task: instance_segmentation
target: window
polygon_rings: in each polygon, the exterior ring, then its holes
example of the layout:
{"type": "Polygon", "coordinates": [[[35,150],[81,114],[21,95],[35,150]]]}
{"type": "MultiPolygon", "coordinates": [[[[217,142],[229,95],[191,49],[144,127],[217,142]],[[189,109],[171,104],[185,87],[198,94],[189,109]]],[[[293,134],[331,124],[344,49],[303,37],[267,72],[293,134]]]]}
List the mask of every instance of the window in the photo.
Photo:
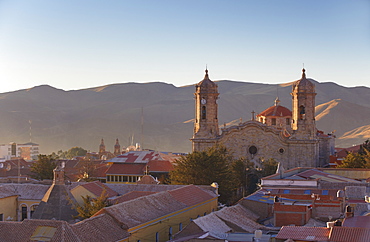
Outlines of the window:
{"type": "Polygon", "coordinates": [[[202,119],[206,119],[206,107],[204,106],[202,106],[202,119]]]}
{"type": "Polygon", "coordinates": [[[286,118],[286,125],[290,125],[290,118],[286,118]]]}
{"type": "Polygon", "coordinates": [[[4,221],[3,217],[3,213],[1,213],[0,216],[0,221],[4,221]]]}
{"type": "Polygon", "coordinates": [[[183,230],[182,229],[182,223],[180,223],[179,226],[179,231],[183,230]]]}
{"type": "Polygon", "coordinates": [[[322,195],[328,195],[328,190],[322,190],[322,195]]]}
{"type": "Polygon", "coordinates": [[[272,118],[271,120],[271,124],[274,125],[276,125],[276,118],[272,118]]]}
{"type": "Polygon", "coordinates": [[[172,227],[169,227],[169,240],[173,239],[172,238],[172,227]]]}
{"type": "Polygon", "coordinates": [[[290,192],[290,190],[284,190],[283,193],[285,194],[289,194],[290,192]]]}
{"type": "Polygon", "coordinates": [[[309,195],[311,194],[311,191],[310,190],[306,190],[305,189],[304,194],[309,195]]]}
{"type": "Polygon", "coordinates": [[[156,232],[155,239],[156,242],[159,242],[159,234],[160,233],[156,232]]]}
{"type": "Polygon", "coordinates": [[[24,221],[22,220],[27,219],[27,205],[25,205],[23,204],[21,208],[21,221],[24,221]]]}
{"type": "Polygon", "coordinates": [[[280,148],[279,151],[280,154],[282,154],[286,151],[282,148],[280,148]]]}
{"type": "Polygon", "coordinates": [[[248,150],[250,154],[254,155],[255,154],[257,153],[257,147],[255,146],[250,146],[248,150]]]}

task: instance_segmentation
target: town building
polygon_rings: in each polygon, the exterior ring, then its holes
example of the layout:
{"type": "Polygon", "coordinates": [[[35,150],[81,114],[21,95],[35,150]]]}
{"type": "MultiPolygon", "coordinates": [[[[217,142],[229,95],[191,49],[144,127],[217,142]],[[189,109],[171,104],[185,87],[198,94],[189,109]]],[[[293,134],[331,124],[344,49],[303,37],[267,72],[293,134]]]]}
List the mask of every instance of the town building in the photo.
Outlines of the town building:
{"type": "Polygon", "coordinates": [[[286,168],[290,169],[298,166],[311,167],[325,167],[329,165],[329,157],[334,154],[334,149],[335,137],[331,134],[326,134],[317,130],[315,120],[315,86],[313,82],[306,78],[306,72],[303,68],[301,78],[292,84],[292,111],[285,107],[281,106],[278,97],[275,101],[275,105],[268,108],[256,116],[253,114],[252,120],[246,121],[234,126],[221,128],[221,134],[218,122],[218,98],[219,94],[217,84],[209,79],[208,71],[207,69],[204,79],[196,85],[195,98],[195,114],[194,131],[192,139],[191,138],[193,151],[202,151],[217,144],[222,144],[237,158],[244,157],[252,161],[259,167],[263,161],[272,158],[281,163],[286,168]]]}
{"type": "Polygon", "coordinates": [[[39,145],[35,143],[29,142],[30,143],[21,144],[13,143],[12,141],[12,143],[0,145],[0,161],[1,159],[6,160],[8,160],[16,158],[21,158],[28,161],[35,160],[37,160],[39,153],[39,145]]]}

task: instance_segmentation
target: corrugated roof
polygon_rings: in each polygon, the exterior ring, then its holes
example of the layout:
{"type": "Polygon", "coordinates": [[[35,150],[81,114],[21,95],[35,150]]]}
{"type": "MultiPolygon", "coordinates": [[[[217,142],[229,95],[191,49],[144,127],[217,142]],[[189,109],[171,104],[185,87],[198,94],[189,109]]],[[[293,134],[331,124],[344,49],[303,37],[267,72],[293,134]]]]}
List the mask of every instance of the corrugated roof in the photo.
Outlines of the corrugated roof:
{"type": "Polygon", "coordinates": [[[361,182],[356,180],[341,176],[323,172],[316,169],[311,169],[304,171],[297,174],[296,175],[301,177],[308,178],[320,179],[320,181],[331,182],[336,182],[334,183],[341,182],[346,182],[357,183],[361,183],[361,182]]]}
{"type": "Polygon", "coordinates": [[[295,240],[312,241],[327,241],[329,237],[330,230],[329,228],[319,227],[312,227],[292,226],[283,226],[276,237],[276,239],[291,239],[295,240]]]}
{"type": "MultiPolygon", "coordinates": [[[[266,190],[261,189],[250,195],[244,198],[244,199],[249,200],[265,203],[272,204],[274,203],[274,196],[269,195],[266,190]]],[[[280,197],[279,200],[281,202],[295,202],[296,200],[291,199],[283,198],[280,197]]]]}
{"type": "Polygon", "coordinates": [[[106,162],[119,163],[147,163],[151,160],[162,160],[162,158],[159,153],[160,152],[152,151],[131,151],[126,153],[125,153],[114,158],[106,161],[106,162]]]}

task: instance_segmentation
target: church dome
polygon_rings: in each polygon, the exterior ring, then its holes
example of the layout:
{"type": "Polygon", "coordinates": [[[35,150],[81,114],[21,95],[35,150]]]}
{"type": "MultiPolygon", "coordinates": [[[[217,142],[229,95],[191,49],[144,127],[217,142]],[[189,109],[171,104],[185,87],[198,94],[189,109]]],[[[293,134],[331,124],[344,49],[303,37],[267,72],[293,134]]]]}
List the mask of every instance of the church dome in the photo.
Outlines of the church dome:
{"type": "Polygon", "coordinates": [[[209,79],[208,71],[206,68],[205,72],[205,76],[203,80],[196,85],[199,87],[205,88],[212,87],[217,87],[217,84],[216,84],[212,81],[209,79]]]}
{"type": "Polygon", "coordinates": [[[292,112],[287,108],[283,106],[277,105],[275,105],[268,108],[259,114],[258,113],[257,117],[262,116],[266,117],[273,116],[278,116],[283,117],[288,116],[292,116],[292,112]]]}
{"type": "Polygon", "coordinates": [[[302,72],[302,78],[294,82],[293,87],[293,91],[297,89],[297,91],[307,91],[314,92],[315,86],[313,83],[306,78],[305,70],[303,67],[302,72]]]}

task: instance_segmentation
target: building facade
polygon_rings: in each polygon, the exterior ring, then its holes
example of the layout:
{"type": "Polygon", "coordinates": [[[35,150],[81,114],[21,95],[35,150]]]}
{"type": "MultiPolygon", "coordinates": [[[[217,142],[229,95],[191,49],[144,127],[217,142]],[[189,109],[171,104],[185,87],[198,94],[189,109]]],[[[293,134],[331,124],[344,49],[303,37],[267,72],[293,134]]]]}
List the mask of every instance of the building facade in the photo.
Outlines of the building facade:
{"type": "Polygon", "coordinates": [[[0,145],[0,159],[11,160],[9,159],[16,158],[22,158],[25,160],[37,160],[39,153],[39,145],[34,143],[28,142],[30,143],[22,144],[18,144],[14,143],[4,144],[0,145]]]}
{"type": "Polygon", "coordinates": [[[253,162],[259,167],[263,161],[272,158],[288,169],[299,166],[314,167],[323,167],[329,165],[329,158],[334,152],[334,135],[330,134],[326,135],[322,132],[317,130],[315,122],[315,86],[311,81],[306,78],[305,69],[303,69],[301,78],[293,83],[291,95],[292,97],[292,111],[285,107],[281,106],[278,97],[275,101],[275,105],[266,109],[251,120],[244,122],[234,126],[221,128],[221,133],[219,132],[218,117],[218,107],[217,100],[219,95],[217,84],[210,80],[207,69],[204,79],[196,85],[195,98],[195,112],[194,133],[191,140],[193,151],[202,151],[216,144],[222,144],[237,158],[243,157],[253,162]]]}

